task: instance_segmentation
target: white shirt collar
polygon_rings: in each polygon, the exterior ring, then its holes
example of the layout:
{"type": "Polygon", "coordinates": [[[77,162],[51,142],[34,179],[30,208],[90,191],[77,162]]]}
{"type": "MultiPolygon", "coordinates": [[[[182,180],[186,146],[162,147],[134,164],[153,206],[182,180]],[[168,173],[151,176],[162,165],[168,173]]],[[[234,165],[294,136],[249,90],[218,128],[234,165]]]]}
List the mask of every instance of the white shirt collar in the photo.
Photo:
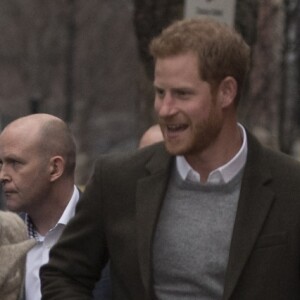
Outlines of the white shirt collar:
{"type": "Polygon", "coordinates": [[[57,224],[59,224],[66,225],[69,221],[75,214],[75,210],[79,197],[79,192],[76,186],[74,186],[74,188],[72,196],[68,204],[59,220],[57,224]]]}
{"type": "MultiPolygon", "coordinates": [[[[75,210],[77,203],[79,199],[79,192],[76,186],[74,186],[74,188],[72,196],[69,202],[62,215],[57,223],[49,232],[56,228],[59,224],[64,225],[64,227],[75,214],[75,210]]],[[[27,226],[28,234],[30,238],[34,238],[38,241],[42,241],[44,240],[44,236],[40,235],[36,230],[35,226],[32,221],[29,215],[27,213],[25,216],[25,223],[27,226]]]]}
{"type": "MultiPolygon", "coordinates": [[[[208,178],[207,183],[214,184],[228,183],[244,166],[246,162],[248,146],[247,143],[247,138],[246,133],[244,127],[240,124],[238,124],[242,134],[243,141],[242,145],[240,149],[234,157],[224,165],[214,170],[209,174],[208,178]]],[[[188,163],[184,157],[185,156],[176,156],[176,167],[180,175],[183,180],[189,180],[195,182],[200,182],[200,174],[193,169],[188,163]]]]}

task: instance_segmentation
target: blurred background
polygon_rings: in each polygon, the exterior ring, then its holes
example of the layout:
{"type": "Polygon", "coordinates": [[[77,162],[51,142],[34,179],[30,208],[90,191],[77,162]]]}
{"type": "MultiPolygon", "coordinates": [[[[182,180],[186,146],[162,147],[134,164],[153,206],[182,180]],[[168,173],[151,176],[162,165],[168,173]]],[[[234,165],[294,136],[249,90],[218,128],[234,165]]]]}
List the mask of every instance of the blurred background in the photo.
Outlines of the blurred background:
{"type": "MultiPolygon", "coordinates": [[[[76,180],[77,184],[84,185],[91,174],[93,163],[98,155],[103,153],[136,149],[139,138],[146,129],[154,123],[152,82],[153,74],[153,63],[148,53],[148,45],[151,38],[156,35],[173,20],[184,18],[186,1],[182,0],[0,0],[0,129],[11,120],[30,113],[43,112],[53,114],[65,120],[71,127],[75,135],[78,149],[78,158],[76,180]]],[[[300,66],[299,58],[300,44],[300,0],[234,0],[233,24],[244,37],[252,49],[252,65],[239,113],[241,122],[247,126],[264,144],[299,158],[300,146],[300,103],[299,94],[300,80],[299,76],[300,66]]],[[[205,4],[214,0],[197,0],[205,4]]]]}

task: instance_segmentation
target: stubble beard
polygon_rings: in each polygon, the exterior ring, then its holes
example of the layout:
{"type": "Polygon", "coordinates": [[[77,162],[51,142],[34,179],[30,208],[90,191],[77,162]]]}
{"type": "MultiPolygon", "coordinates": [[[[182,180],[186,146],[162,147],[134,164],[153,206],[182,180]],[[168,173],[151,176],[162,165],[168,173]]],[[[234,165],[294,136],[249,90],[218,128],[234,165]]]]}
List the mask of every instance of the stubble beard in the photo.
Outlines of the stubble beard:
{"type": "Polygon", "coordinates": [[[192,137],[185,141],[180,145],[178,141],[175,145],[165,140],[165,146],[167,150],[171,155],[192,156],[201,154],[204,151],[209,148],[210,145],[214,143],[218,136],[222,128],[222,119],[220,114],[213,107],[207,119],[202,121],[192,128],[188,129],[194,131],[191,133],[192,137]]]}

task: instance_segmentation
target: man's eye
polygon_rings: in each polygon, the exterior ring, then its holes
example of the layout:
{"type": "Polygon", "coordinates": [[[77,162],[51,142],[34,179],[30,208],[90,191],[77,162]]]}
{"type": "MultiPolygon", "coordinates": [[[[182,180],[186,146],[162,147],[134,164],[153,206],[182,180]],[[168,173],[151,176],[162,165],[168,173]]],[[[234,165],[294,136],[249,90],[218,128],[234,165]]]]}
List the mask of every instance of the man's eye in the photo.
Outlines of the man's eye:
{"type": "Polygon", "coordinates": [[[161,99],[164,95],[164,90],[160,89],[156,89],[155,91],[157,96],[159,96],[161,99]]]}
{"type": "Polygon", "coordinates": [[[20,164],[20,162],[15,160],[11,162],[11,165],[15,168],[19,166],[20,164]]]}
{"type": "Polygon", "coordinates": [[[189,95],[189,93],[188,92],[183,90],[180,90],[176,92],[177,94],[177,96],[181,97],[185,97],[189,95]]]}

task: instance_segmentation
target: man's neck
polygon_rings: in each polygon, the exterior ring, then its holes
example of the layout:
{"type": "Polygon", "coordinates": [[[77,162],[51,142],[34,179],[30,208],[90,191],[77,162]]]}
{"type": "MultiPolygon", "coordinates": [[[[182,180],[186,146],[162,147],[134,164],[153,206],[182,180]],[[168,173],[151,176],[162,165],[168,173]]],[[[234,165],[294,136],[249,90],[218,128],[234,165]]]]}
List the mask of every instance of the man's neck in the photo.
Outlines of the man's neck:
{"type": "Polygon", "coordinates": [[[40,235],[45,236],[51,229],[55,227],[65,210],[72,196],[74,189],[72,185],[72,189],[67,189],[62,193],[52,193],[43,204],[35,208],[28,212],[34,225],[36,230],[40,235]]]}

